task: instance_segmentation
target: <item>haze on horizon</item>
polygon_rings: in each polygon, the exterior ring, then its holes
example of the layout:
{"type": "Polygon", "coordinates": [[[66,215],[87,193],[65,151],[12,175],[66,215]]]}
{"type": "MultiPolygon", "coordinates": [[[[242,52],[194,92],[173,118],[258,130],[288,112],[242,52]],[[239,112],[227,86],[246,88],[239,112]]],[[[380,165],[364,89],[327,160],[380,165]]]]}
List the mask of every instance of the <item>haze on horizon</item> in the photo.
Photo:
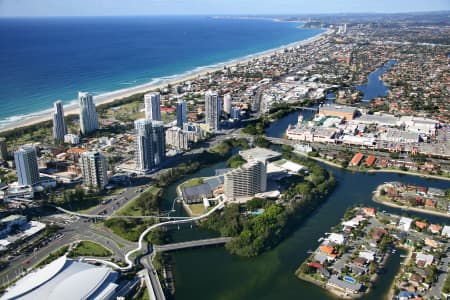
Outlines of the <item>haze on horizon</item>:
{"type": "Polygon", "coordinates": [[[249,14],[253,15],[266,14],[319,14],[342,13],[393,13],[450,10],[450,0],[430,0],[426,1],[410,0],[357,0],[321,0],[317,1],[305,0],[129,0],[125,1],[119,0],[79,0],[75,1],[69,0],[0,0],[0,17],[26,16],[31,17],[62,16],[118,16],[147,15],[242,15],[249,14]]]}

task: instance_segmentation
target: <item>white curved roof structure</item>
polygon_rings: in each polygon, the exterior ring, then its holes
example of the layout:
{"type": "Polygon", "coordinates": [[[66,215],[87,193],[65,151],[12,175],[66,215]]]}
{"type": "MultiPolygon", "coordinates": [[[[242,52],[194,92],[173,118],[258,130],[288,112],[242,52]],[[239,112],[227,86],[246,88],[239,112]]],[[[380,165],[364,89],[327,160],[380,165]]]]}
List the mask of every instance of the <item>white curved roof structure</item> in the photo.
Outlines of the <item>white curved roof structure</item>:
{"type": "Polygon", "coordinates": [[[12,299],[39,299],[56,300],[63,299],[67,300],[92,299],[108,299],[113,293],[117,285],[114,283],[117,278],[118,274],[107,267],[99,267],[85,263],[76,261],[62,256],[48,265],[29,274],[19,281],[13,286],[0,298],[1,300],[12,299]]]}

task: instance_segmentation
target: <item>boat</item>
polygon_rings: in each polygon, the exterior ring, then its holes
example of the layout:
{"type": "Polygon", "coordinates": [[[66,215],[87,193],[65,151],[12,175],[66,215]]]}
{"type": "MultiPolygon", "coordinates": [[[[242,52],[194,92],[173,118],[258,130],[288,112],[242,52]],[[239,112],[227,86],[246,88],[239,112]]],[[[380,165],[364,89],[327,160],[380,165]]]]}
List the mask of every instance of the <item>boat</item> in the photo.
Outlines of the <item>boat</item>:
{"type": "Polygon", "coordinates": [[[322,237],[318,239],[318,242],[321,242],[325,239],[322,237]]]}

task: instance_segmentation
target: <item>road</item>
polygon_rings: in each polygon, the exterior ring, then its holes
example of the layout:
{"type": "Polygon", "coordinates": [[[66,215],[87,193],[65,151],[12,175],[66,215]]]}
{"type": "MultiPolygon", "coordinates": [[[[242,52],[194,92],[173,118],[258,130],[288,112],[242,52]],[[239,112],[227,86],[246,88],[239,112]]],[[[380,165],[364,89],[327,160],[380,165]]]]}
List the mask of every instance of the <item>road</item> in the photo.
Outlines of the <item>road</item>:
{"type": "Polygon", "coordinates": [[[146,278],[147,286],[147,288],[149,292],[150,299],[161,300],[165,300],[165,295],[155,269],[154,268],[151,262],[151,255],[148,255],[141,257],[140,262],[144,267],[147,271],[148,278],[146,278]]]}

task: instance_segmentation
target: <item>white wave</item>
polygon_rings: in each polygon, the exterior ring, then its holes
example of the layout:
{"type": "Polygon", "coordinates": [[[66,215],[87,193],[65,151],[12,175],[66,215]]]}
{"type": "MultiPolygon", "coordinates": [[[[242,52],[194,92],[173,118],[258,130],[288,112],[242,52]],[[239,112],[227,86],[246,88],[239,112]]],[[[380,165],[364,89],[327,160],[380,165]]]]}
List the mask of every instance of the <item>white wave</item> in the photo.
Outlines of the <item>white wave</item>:
{"type": "MultiPolygon", "coordinates": [[[[156,78],[151,78],[149,82],[144,83],[125,88],[112,91],[89,91],[94,94],[94,101],[99,102],[107,98],[111,98],[115,96],[121,97],[126,93],[130,93],[134,91],[140,92],[144,89],[150,90],[156,86],[182,80],[189,77],[222,67],[235,64],[272,53],[275,51],[308,43],[318,38],[328,31],[324,31],[309,38],[299,41],[279,46],[266,50],[247,55],[208,65],[196,67],[192,69],[178,74],[163,76],[156,78]]],[[[30,121],[30,119],[41,118],[46,116],[50,117],[52,109],[44,110],[28,114],[19,115],[8,117],[4,119],[0,119],[0,129],[9,128],[16,124],[19,125],[25,121],[30,121]]],[[[77,99],[71,99],[68,103],[63,106],[65,110],[76,108],[78,101],[77,99]]],[[[132,81],[126,81],[118,84],[126,85],[132,81]]],[[[136,84],[138,80],[133,80],[136,84]]]]}

